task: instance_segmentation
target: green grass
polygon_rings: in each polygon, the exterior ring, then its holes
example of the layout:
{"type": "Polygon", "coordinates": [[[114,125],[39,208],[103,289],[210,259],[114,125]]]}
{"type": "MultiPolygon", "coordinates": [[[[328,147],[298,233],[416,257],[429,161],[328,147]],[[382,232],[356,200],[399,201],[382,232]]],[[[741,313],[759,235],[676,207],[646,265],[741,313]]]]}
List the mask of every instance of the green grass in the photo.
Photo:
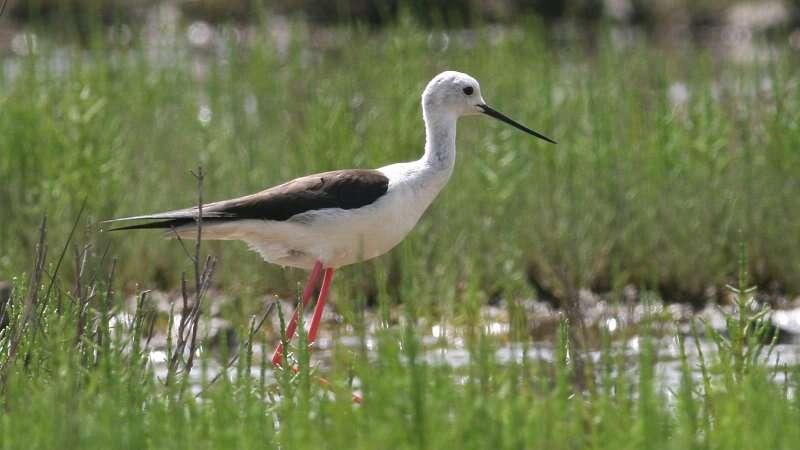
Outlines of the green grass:
{"type": "MultiPolygon", "coordinates": [[[[681,386],[667,392],[659,378],[664,330],[640,330],[638,353],[619,346],[633,331],[601,336],[598,362],[578,364],[567,323],[553,334],[554,361],[501,361],[495,351],[512,341],[530,353],[532,326],[520,300],[536,296],[534,283],[564,301],[575,300],[581,287],[609,293],[613,302],[628,284],[678,302],[700,299],[708,287],[721,288],[739,269],[740,244],[748,249],[745,268],[756,285],[799,294],[800,247],[798,189],[800,103],[796,86],[797,56],[779,45],[771,62],[744,65],[694,47],[660,48],[642,40],[619,47],[612,32],[601,32],[594,42],[554,40],[529,23],[525,28],[481,28],[443,38],[405,22],[381,32],[336,28],[325,40],[301,23],[291,23],[291,40],[280,43],[262,26],[241,35],[226,27],[214,49],[191,49],[181,31],[174,42],[156,47],[136,28],[129,48],[98,37],[84,47],[39,36],[35,54],[4,59],[0,87],[0,279],[13,279],[14,291],[0,318],[0,448],[480,448],[707,449],[796,448],[800,437],[796,368],[765,368],[755,319],[745,314],[729,317],[727,335],[706,331],[716,350],[699,360],[680,356],[681,386]],[[159,331],[176,318],[151,314],[148,301],[130,324],[111,326],[127,294],[151,288],[177,291],[182,272],[194,272],[180,245],[154,233],[98,234],[99,220],[192,205],[196,195],[190,168],[204,167],[206,199],[218,199],[248,193],[312,171],[376,166],[419,157],[424,140],[418,96],[428,79],[445,68],[475,74],[489,103],[560,142],[552,147],[487,119],[472,117],[460,121],[457,168],[451,182],[409,238],[389,254],[370,263],[338,271],[333,291],[335,306],[361,339],[374,327],[375,349],[337,345],[329,362],[311,375],[309,353],[299,350],[300,375],[273,374],[259,351],[276,343],[263,333],[234,349],[243,355],[218,382],[207,385],[221,357],[205,350],[193,371],[201,380],[191,383],[180,373],[166,385],[154,375],[144,334],[152,317],[159,331]],[[470,359],[463,367],[426,362],[421,332],[439,319],[457,325],[470,359]],[[504,298],[513,332],[504,338],[483,333],[480,306],[504,298]],[[40,270],[33,269],[38,224],[45,212],[48,219],[48,256],[40,270]],[[80,293],[75,288],[74,249],[89,244],[80,293]],[[81,218],[50,290],[52,274],[76,218],[81,218]],[[375,298],[380,321],[365,324],[364,303],[375,298]],[[358,380],[365,400],[361,407],[350,403],[351,380],[358,380]],[[684,86],[690,95],[684,104],[672,104],[669,96],[684,86]],[[335,396],[313,382],[317,373],[331,380],[335,396]],[[104,281],[116,256],[113,290],[104,281]],[[85,290],[93,276],[97,281],[93,297],[85,290]]],[[[303,272],[266,266],[240,243],[204,243],[204,250],[219,258],[213,286],[232,300],[224,314],[243,335],[265,292],[291,298],[303,272]]]]}
{"type": "MultiPolygon", "coordinates": [[[[598,360],[580,370],[568,338],[568,323],[562,322],[555,334],[552,361],[527,358],[534,349],[525,337],[526,318],[511,311],[513,321],[524,325],[512,335],[523,350],[523,357],[501,362],[495,351],[508,343],[485,333],[479,324],[466,325],[463,329],[469,360],[460,368],[426,361],[415,307],[409,305],[403,326],[378,325],[370,351],[365,342],[363,315],[352,318],[360,343],[353,349],[338,345],[324,371],[314,367],[301,339],[293,354],[300,367],[299,375],[271,368],[263,350],[270,344],[261,334],[231,350],[241,357],[214,383],[212,369],[233,355],[216,356],[205,348],[194,370],[194,382],[180,370],[170,383],[156,376],[149,355],[147,325],[154,316],[146,298],[128,322],[114,324],[108,319],[122,312],[116,295],[87,273],[83,293],[96,286],[98,295],[75,295],[57,285],[52,291],[20,279],[3,314],[6,324],[0,336],[0,449],[72,448],[89,449],[130,448],[224,448],[361,449],[389,448],[608,449],[794,449],[800,436],[797,369],[764,367],[761,318],[731,314],[726,335],[711,332],[716,346],[698,359],[692,343],[677,335],[679,383],[666,390],[658,363],[674,359],[662,352],[655,334],[645,329],[638,338],[640,352],[616,344],[606,333],[598,360]],[[363,404],[355,405],[349,400],[353,379],[363,395],[363,404]],[[321,373],[330,380],[331,391],[322,388],[314,380],[321,373]]],[[[742,288],[736,304],[745,305],[751,300],[742,288]]]]}

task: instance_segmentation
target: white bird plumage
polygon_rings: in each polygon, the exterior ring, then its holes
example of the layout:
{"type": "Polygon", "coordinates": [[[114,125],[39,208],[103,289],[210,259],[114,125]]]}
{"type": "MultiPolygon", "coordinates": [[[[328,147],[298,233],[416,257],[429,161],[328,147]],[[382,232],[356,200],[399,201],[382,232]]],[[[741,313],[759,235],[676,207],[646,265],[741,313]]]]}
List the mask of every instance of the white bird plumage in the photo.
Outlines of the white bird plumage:
{"type": "MultiPolygon", "coordinates": [[[[314,209],[297,214],[285,220],[246,219],[207,223],[204,227],[203,238],[217,240],[243,240],[268,262],[281,265],[309,269],[319,260],[326,267],[337,268],[379,256],[389,251],[405,238],[447,182],[453,170],[456,151],[456,123],[459,116],[481,112],[477,105],[483,104],[478,81],[463,73],[448,71],[440,74],[430,81],[422,95],[422,104],[426,133],[425,153],[416,161],[393,164],[376,169],[388,178],[388,188],[384,194],[370,204],[354,209],[330,208],[314,209]],[[466,87],[473,89],[470,95],[463,93],[466,87]]],[[[195,226],[191,223],[174,228],[181,238],[193,239],[196,233],[195,226]]]]}

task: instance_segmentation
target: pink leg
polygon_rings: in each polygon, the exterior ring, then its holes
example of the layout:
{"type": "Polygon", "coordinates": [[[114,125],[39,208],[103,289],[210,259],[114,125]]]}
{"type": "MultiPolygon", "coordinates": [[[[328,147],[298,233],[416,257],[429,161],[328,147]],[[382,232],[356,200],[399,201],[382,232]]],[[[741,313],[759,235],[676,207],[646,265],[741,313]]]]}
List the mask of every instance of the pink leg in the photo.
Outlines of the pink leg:
{"type": "MultiPolygon", "coordinates": [[[[302,294],[302,307],[296,308],[290,321],[286,329],[286,341],[291,340],[295,332],[300,312],[306,308],[316,285],[319,280],[322,270],[322,263],[318,260],[313,267],[312,271],[302,294]]],[[[282,360],[283,347],[283,343],[280,343],[273,354],[272,361],[274,365],[280,365],[282,360]]]]}
{"type": "MultiPolygon", "coordinates": [[[[317,303],[314,310],[308,334],[308,341],[309,345],[313,343],[316,337],[332,280],[334,272],[334,268],[327,268],[325,272],[317,303]]],[[[273,358],[273,363],[279,365],[281,361],[281,356],[283,348],[280,345],[273,358]]],[[[317,262],[312,273],[312,277],[318,279],[321,264],[317,262]]],[[[323,387],[330,389],[330,383],[324,378],[318,377],[317,380],[323,387]]],[[[361,404],[363,400],[358,394],[352,394],[351,398],[354,403],[361,404]]],[[[291,323],[295,325],[292,329],[292,332],[296,326],[296,319],[296,315],[291,323]]],[[[293,372],[297,373],[300,369],[292,367],[293,372]]],[[[304,306],[307,301],[304,290],[304,306]]],[[[287,340],[290,338],[287,331],[287,340]]]]}
{"type": "Polygon", "coordinates": [[[322,312],[323,312],[334,272],[334,268],[328,268],[325,272],[318,300],[314,310],[308,334],[308,343],[312,344],[315,340],[321,319],[322,312]]]}
{"type": "MultiPolygon", "coordinates": [[[[325,272],[319,297],[315,307],[308,335],[308,342],[310,346],[315,340],[330,287],[334,272],[334,268],[328,268],[325,272]]],[[[361,404],[363,400],[359,395],[354,393],[351,395],[352,403],[361,404]]],[[[330,383],[324,378],[318,378],[318,382],[324,387],[330,389],[330,383]]]]}

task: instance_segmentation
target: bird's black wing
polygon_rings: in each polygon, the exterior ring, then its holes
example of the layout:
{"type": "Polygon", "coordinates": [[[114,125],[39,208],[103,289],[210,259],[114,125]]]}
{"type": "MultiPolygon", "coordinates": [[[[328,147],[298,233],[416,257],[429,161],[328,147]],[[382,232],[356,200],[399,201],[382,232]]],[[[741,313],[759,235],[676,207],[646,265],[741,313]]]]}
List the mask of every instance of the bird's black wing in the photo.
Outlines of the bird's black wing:
{"type": "MultiPolygon", "coordinates": [[[[354,169],[328,172],[302,177],[248,196],[203,205],[203,221],[218,222],[253,219],[284,221],[300,213],[327,208],[354,209],[371,204],[387,192],[389,180],[383,173],[377,170],[354,169]]],[[[173,211],[114,219],[107,222],[142,220],[147,222],[139,224],[115,228],[111,230],[174,228],[195,222],[198,216],[198,207],[173,211]]]]}

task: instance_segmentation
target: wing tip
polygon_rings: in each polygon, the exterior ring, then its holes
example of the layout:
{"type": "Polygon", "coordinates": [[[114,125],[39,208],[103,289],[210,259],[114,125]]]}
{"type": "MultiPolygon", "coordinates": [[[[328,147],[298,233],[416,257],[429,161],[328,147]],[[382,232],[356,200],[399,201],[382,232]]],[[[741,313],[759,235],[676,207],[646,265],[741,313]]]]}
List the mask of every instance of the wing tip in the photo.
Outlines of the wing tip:
{"type": "Polygon", "coordinates": [[[104,230],[101,231],[106,232],[131,230],[144,229],[159,229],[166,230],[180,227],[189,223],[189,222],[193,222],[193,219],[188,219],[180,220],[173,219],[169,220],[163,220],[138,224],[116,227],[104,230]]]}

